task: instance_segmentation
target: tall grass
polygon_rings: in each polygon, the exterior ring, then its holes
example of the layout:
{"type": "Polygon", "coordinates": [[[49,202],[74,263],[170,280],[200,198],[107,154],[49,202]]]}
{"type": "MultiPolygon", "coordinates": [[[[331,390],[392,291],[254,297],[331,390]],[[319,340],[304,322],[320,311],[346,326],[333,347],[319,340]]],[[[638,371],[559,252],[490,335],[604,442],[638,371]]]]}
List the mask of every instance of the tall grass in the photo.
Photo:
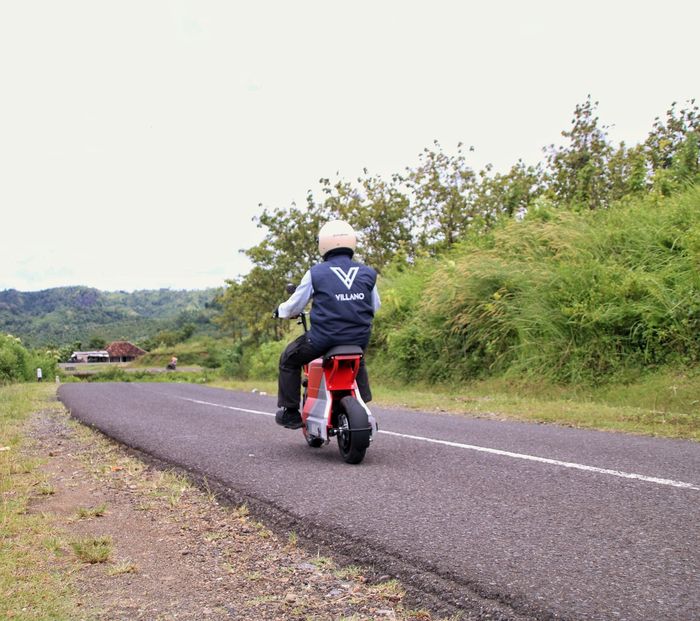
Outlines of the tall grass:
{"type": "Polygon", "coordinates": [[[556,382],[600,383],[664,365],[694,365],[700,360],[700,190],[692,189],[672,199],[647,198],[595,212],[578,213],[544,208],[531,213],[523,222],[510,221],[477,242],[467,239],[449,256],[388,277],[383,289],[384,307],[375,327],[375,343],[379,346],[376,367],[379,371],[406,379],[453,380],[511,375],[530,376],[556,382]]]}

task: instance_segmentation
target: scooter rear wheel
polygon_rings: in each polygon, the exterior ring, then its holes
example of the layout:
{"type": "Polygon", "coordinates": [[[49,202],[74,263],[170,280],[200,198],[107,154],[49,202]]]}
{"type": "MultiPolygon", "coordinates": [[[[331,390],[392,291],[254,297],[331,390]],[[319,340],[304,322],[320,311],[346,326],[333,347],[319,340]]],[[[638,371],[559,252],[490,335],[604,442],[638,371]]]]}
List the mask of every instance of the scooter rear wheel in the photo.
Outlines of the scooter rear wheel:
{"type": "Polygon", "coordinates": [[[358,464],[363,460],[370,441],[370,429],[369,420],[365,409],[355,398],[347,396],[340,401],[342,409],[338,414],[338,432],[337,436],[339,451],[345,462],[351,464],[358,464]]]}

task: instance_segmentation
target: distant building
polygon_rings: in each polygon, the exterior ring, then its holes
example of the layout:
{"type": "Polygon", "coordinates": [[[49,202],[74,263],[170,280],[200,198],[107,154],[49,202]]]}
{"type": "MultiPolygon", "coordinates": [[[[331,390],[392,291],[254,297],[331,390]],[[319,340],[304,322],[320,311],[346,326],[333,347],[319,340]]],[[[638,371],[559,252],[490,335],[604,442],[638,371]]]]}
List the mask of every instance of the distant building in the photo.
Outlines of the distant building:
{"type": "Polygon", "coordinates": [[[115,341],[106,348],[109,362],[130,362],[143,355],[148,352],[126,341],[115,341]]]}
{"type": "Polygon", "coordinates": [[[74,363],[81,363],[110,362],[110,356],[107,351],[74,351],[70,357],[69,362],[74,363]]]}

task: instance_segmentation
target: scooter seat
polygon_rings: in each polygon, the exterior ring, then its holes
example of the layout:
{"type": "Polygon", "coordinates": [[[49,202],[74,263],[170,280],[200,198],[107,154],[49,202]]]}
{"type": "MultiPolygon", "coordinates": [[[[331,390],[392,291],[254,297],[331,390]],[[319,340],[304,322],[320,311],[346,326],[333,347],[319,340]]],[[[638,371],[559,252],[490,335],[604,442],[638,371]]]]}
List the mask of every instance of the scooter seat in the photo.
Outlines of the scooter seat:
{"type": "Polygon", "coordinates": [[[358,355],[363,356],[364,352],[362,348],[358,346],[352,345],[340,345],[334,347],[327,351],[324,355],[324,362],[329,360],[335,356],[342,355],[358,355]]]}

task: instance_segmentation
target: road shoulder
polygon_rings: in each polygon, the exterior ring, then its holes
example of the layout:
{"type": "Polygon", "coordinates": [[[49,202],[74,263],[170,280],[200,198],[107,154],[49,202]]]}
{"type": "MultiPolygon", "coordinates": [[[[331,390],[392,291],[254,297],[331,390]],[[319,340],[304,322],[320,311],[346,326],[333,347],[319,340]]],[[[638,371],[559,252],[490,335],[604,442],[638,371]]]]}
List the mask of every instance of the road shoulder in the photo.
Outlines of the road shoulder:
{"type": "Polygon", "coordinates": [[[328,557],[311,554],[300,546],[293,532],[286,539],[272,532],[248,514],[246,506],[228,507],[219,504],[214,494],[193,487],[183,476],[144,463],[115,443],[69,419],[68,414],[45,411],[34,414],[29,427],[36,456],[47,458],[42,468],[50,492],[34,499],[30,511],[50,515],[63,534],[54,550],[60,565],[73,582],[84,619],[341,619],[435,619],[428,611],[409,610],[404,603],[405,591],[399,583],[386,577],[376,581],[364,568],[340,565],[328,557]],[[77,560],[75,543],[101,541],[108,549],[107,561],[77,560]]]}

